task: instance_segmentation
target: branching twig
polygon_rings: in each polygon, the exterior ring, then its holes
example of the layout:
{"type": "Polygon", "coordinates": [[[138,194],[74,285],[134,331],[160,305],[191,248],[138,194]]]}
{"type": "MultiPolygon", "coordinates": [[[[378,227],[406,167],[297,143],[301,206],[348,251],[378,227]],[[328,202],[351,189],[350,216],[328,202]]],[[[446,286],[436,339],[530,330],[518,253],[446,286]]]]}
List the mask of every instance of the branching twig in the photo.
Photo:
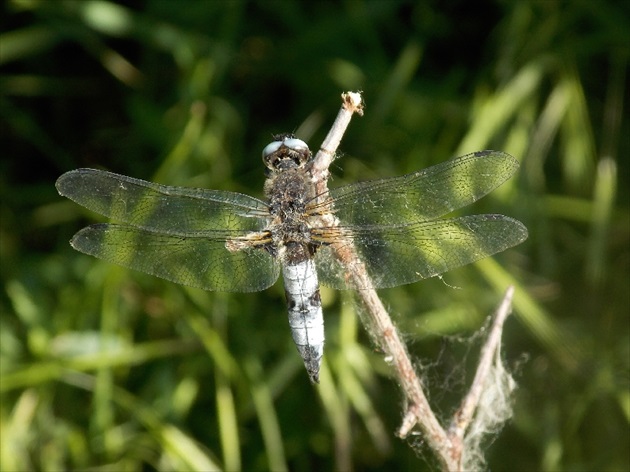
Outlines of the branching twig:
{"type": "MultiPolygon", "coordinates": [[[[494,321],[490,334],[482,351],[482,356],[472,388],[457,412],[447,433],[438,420],[430,406],[406,349],[391,319],[374,289],[361,289],[356,292],[366,308],[367,317],[366,321],[371,325],[368,331],[387,356],[391,358],[395,373],[405,396],[406,410],[397,436],[404,438],[417,426],[421,431],[424,439],[441,463],[444,470],[461,470],[463,453],[464,436],[477,408],[492,361],[498,351],[503,323],[509,311],[513,289],[509,290],[494,321]]],[[[312,169],[312,176],[317,188],[317,193],[322,196],[327,196],[328,168],[333,159],[337,148],[353,114],[363,112],[362,101],[360,93],[349,92],[342,94],[343,104],[335,122],[315,158],[312,169]]],[[[337,257],[347,269],[347,276],[354,281],[353,285],[359,287],[372,287],[366,270],[352,244],[345,242],[343,244],[331,245],[337,257]]],[[[330,216],[330,224],[335,224],[335,216],[330,216]]]]}
{"type": "MultiPolygon", "coordinates": [[[[515,287],[509,286],[499,307],[495,313],[485,343],[482,347],[476,373],[468,393],[463,400],[461,405],[452,418],[448,433],[453,445],[452,455],[457,464],[457,470],[464,470],[466,459],[476,460],[470,456],[481,455],[481,451],[469,450],[479,446],[480,439],[476,437],[467,442],[467,438],[492,432],[492,428],[505,421],[511,414],[511,408],[507,405],[513,386],[513,379],[503,371],[500,356],[501,340],[504,322],[511,312],[511,305],[515,287]],[[484,395],[491,399],[483,404],[482,399],[484,395]]],[[[483,461],[482,457],[477,462],[483,461]]]]}
{"type": "Polygon", "coordinates": [[[461,406],[455,414],[451,425],[449,429],[449,435],[462,436],[472,421],[474,413],[478,406],[484,387],[484,383],[487,378],[496,354],[499,350],[504,321],[510,313],[511,309],[511,304],[514,292],[514,288],[510,286],[507,290],[502,302],[497,311],[485,344],[481,350],[480,359],[475,377],[468,393],[462,402],[461,406]]]}

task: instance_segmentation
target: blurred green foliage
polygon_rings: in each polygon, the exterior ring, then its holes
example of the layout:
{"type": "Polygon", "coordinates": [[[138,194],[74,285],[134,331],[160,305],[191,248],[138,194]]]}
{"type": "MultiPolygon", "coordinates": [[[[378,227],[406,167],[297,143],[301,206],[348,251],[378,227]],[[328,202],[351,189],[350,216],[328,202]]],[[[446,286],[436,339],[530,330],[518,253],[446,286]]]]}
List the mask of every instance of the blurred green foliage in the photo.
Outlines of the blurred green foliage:
{"type": "Polygon", "coordinates": [[[471,379],[478,346],[460,338],[478,330],[509,283],[516,286],[515,313],[505,329],[503,354],[519,385],[514,402],[515,416],[488,448],[488,467],[495,470],[628,470],[630,437],[629,136],[627,73],[630,44],[628,2],[487,1],[348,1],[344,2],[109,0],[9,0],[2,5],[0,45],[0,135],[1,377],[1,470],[46,470],[417,470],[434,467],[433,459],[392,436],[401,419],[400,396],[386,366],[361,329],[350,294],[324,290],[327,343],[321,386],[311,386],[290,338],[280,283],[265,292],[235,296],[190,289],[104,263],[73,251],[67,243],[73,233],[96,217],[57,195],[53,183],[61,173],[79,167],[97,167],[161,183],[238,191],[260,196],[264,176],[259,154],[273,132],[294,131],[317,149],[338,109],[341,91],[362,88],[367,104],[365,118],[355,118],[341,145],[342,157],[333,164],[333,184],[407,173],[464,153],[489,148],[507,151],[522,161],[520,174],[465,213],[500,212],[524,221],[531,235],[526,244],[443,277],[380,292],[407,339],[437,410],[447,419],[471,379]]]}

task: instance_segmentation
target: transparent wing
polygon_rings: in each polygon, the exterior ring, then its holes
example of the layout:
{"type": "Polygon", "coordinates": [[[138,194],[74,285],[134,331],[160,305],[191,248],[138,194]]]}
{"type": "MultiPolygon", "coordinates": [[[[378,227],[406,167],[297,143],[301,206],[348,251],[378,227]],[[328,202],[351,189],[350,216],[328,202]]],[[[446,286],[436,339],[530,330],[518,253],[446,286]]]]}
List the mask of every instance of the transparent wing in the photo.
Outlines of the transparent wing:
{"type": "MultiPolygon", "coordinates": [[[[374,288],[386,288],[415,282],[473,262],[519,244],[527,238],[527,228],[518,221],[502,215],[486,214],[392,226],[339,227],[327,228],[316,228],[312,230],[314,238],[323,243],[337,241],[353,241],[360,259],[365,266],[374,288]]],[[[348,269],[334,256],[332,246],[322,246],[317,252],[317,265],[320,282],[337,289],[365,289],[371,287],[355,283],[348,275],[348,269]]],[[[344,243],[339,243],[343,250],[344,243]]]]}
{"type": "MultiPolygon", "coordinates": [[[[476,201],[500,185],[513,175],[518,168],[518,161],[507,153],[496,151],[482,151],[455,158],[427,169],[398,177],[357,183],[331,190],[330,195],[334,201],[334,213],[344,225],[400,225],[412,222],[431,220],[476,201]]],[[[315,205],[311,208],[314,214],[319,207],[315,205]]]]}
{"type": "Polygon", "coordinates": [[[71,241],[71,245],[79,251],[122,266],[144,272],[180,284],[212,291],[239,292],[250,292],[262,290],[270,286],[277,280],[279,273],[279,265],[267,251],[256,245],[246,246],[252,242],[252,233],[248,231],[210,231],[170,234],[146,230],[124,225],[96,224],[80,230],[71,241]],[[230,251],[225,247],[227,242],[243,241],[246,245],[239,251],[230,251]]]}
{"type": "Polygon", "coordinates": [[[231,192],[168,186],[153,183],[104,171],[91,169],[78,169],[63,174],[55,183],[60,194],[93,211],[108,217],[115,221],[146,229],[166,233],[211,230],[263,230],[268,216],[268,207],[264,202],[249,196],[231,192]]]}

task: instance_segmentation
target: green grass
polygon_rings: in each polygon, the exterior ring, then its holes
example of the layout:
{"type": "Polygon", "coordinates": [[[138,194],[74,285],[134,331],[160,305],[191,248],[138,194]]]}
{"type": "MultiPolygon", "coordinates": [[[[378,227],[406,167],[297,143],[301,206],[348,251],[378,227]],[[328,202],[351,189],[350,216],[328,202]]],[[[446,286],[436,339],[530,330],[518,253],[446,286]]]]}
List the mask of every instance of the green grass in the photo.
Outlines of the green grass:
{"type": "Polygon", "coordinates": [[[487,449],[490,470],[629,470],[630,379],[630,262],[628,73],[630,14],[622,2],[487,2],[474,7],[469,2],[286,2],[142,1],[11,0],[4,7],[0,40],[0,109],[2,148],[0,163],[0,245],[2,289],[0,293],[0,470],[47,470],[425,470],[436,466],[418,438],[403,442],[393,435],[401,420],[400,397],[388,367],[363,331],[350,294],[323,289],[327,342],[320,386],[311,386],[289,334],[281,284],[259,293],[234,295],[190,289],[104,263],[72,250],[67,241],[80,228],[99,219],[56,193],[53,183],[65,170],[93,166],[160,183],[239,191],[260,197],[264,178],[260,153],[274,132],[295,131],[316,149],[333,121],[342,90],[363,89],[367,115],[354,119],[341,145],[342,157],[333,164],[331,185],[407,173],[464,153],[489,148],[509,152],[523,164],[517,176],[463,213],[504,213],[525,222],[531,237],[523,244],[495,257],[432,279],[380,292],[406,339],[440,416],[447,419],[470,380],[477,346],[463,339],[479,329],[509,283],[515,285],[514,314],[505,327],[503,355],[519,386],[514,401],[515,415],[487,449]],[[409,444],[420,445],[420,458],[409,444]]]}

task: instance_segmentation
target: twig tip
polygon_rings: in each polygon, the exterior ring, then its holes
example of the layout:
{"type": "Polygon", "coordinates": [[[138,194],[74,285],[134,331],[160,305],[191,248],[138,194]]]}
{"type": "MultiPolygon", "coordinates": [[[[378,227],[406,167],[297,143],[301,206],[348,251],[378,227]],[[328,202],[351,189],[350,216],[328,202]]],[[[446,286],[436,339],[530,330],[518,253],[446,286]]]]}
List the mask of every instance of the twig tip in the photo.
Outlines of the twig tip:
{"type": "Polygon", "coordinates": [[[364,105],[361,91],[354,92],[350,91],[342,93],[342,98],[344,105],[350,112],[355,113],[361,116],[363,115],[364,105]]]}

